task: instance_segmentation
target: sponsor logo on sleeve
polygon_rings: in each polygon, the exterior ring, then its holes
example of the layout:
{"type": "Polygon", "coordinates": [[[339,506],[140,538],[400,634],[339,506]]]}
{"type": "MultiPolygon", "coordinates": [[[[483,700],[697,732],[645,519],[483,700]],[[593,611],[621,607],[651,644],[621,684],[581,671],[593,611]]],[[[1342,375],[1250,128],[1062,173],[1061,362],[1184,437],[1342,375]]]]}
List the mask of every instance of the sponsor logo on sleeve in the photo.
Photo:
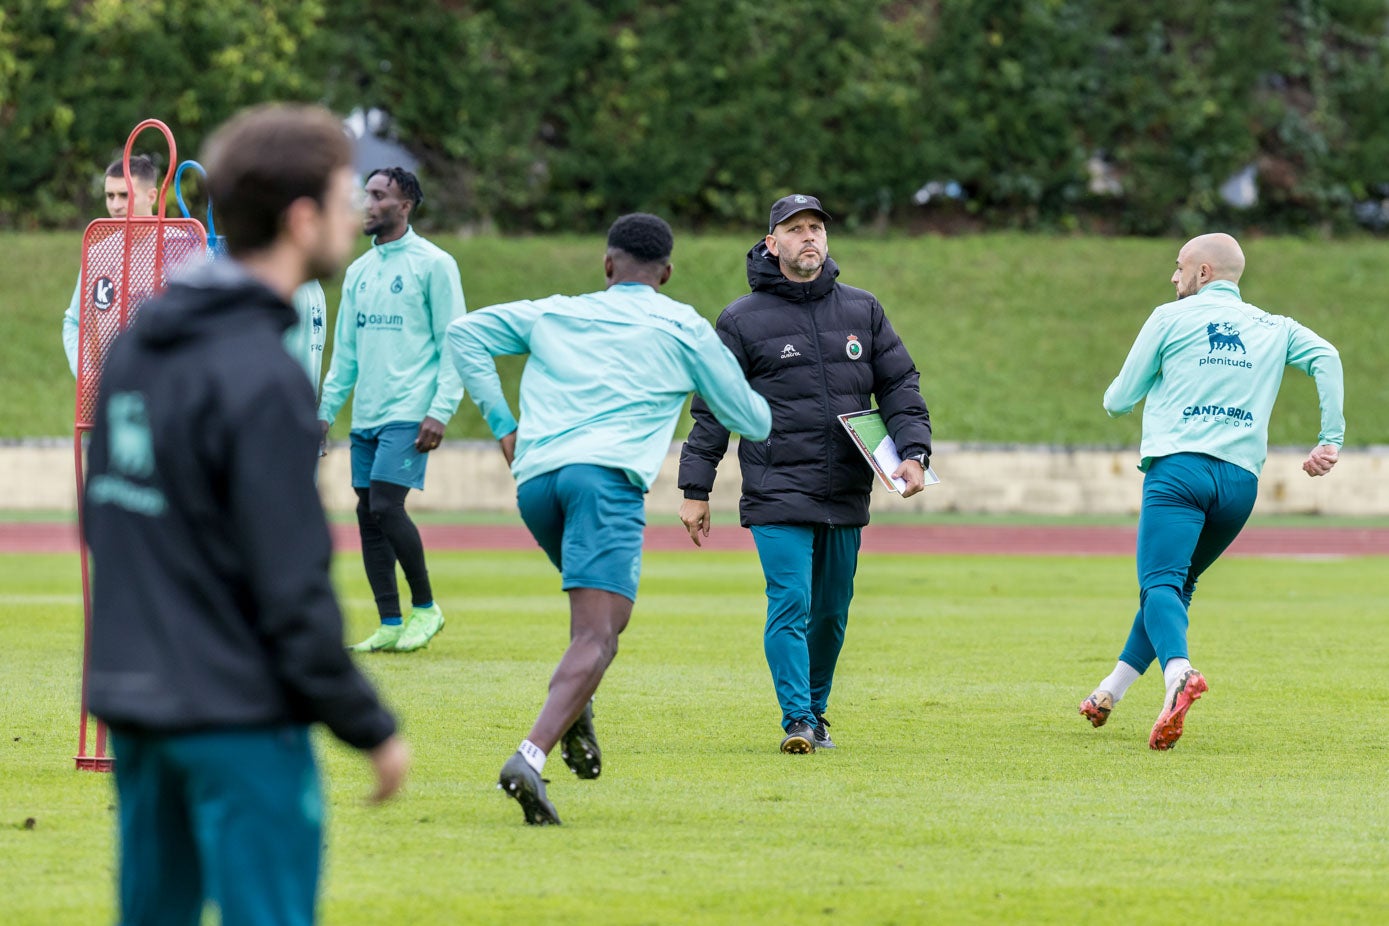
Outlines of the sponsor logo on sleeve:
{"type": "Polygon", "coordinates": [[[780,352],[780,359],[785,360],[796,358],[801,356],[800,352],[791,344],[787,343],[780,352]]]}

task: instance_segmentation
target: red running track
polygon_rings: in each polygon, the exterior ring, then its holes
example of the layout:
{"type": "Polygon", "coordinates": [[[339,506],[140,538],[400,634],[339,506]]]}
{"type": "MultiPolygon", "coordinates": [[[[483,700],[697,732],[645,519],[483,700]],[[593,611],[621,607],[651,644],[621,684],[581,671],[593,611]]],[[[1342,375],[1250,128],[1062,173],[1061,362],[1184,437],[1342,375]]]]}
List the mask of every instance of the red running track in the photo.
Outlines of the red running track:
{"type": "MultiPolygon", "coordinates": [[[[1132,555],[1135,548],[1135,527],[1044,525],[870,525],[863,534],[863,552],[952,555],[1132,555]]],[[[1226,555],[1318,557],[1389,555],[1389,528],[1323,527],[1255,527],[1246,528],[1226,555]]],[[[522,525],[431,525],[419,527],[428,550],[529,550],[537,547],[522,525]]],[[[75,553],[77,549],[76,523],[28,523],[0,522],[0,553],[75,553]]],[[[705,543],[707,549],[718,551],[749,551],[754,549],[751,535],[730,518],[727,523],[717,524],[705,543]]],[[[676,525],[648,526],[644,548],[655,551],[693,549],[685,531],[676,525]]],[[[359,548],[357,528],[351,523],[332,525],[336,549],[353,551],[359,548]]]]}

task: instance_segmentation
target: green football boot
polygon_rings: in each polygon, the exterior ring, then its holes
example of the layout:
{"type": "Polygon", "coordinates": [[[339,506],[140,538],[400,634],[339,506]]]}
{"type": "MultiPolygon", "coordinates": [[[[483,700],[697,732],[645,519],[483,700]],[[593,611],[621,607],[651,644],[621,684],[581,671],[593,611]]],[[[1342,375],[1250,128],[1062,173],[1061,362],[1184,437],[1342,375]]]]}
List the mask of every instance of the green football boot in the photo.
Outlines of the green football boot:
{"type": "Polygon", "coordinates": [[[387,651],[394,650],[403,633],[404,626],[400,624],[394,625],[381,624],[372,635],[365,640],[346,648],[350,651],[361,653],[387,651]]]}
{"type": "Polygon", "coordinates": [[[397,652],[410,652],[426,648],[434,637],[443,629],[445,622],[444,616],[437,604],[432,604],[428,607],[414,607],[393,649],[397,652]]]}

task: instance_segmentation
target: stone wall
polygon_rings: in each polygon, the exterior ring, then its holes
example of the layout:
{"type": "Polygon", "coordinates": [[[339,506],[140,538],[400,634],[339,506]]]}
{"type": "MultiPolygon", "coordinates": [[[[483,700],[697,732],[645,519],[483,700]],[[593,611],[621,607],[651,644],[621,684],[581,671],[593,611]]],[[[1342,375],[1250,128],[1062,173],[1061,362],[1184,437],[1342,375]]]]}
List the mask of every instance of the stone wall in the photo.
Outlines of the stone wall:
{"type": "MultiPolygon", "coordinates": [[[[1133,450],[1008,447],[938,444],[933,465],[942,481],[911,500],[883,498],[887,493],[877,490],[879,510],[991,514],[1080,515],[1133,515],[1138,509],[1142,476],[1135,468],[1137,453],[1133,450]]],[[[1346,451],[1330,477],[1311,479],[1299,470],[1306,451],[1278,450],[1271,452],[1262,477],[1257,511],[1262,514],[1389,515],[1389,448],[1346,451]]],[[[514,512],[514,486],[495,443],[466,441],[449,443],[431,454],[426,492],[413,494],[409,505],[416,511],[514,512]]],[[[0,510],[33,511],[75,510],[76,489],[72,442],[55,439],[0,445],[0,510]]],[[[329,510],[350,511],[357,502],[350,488],[347,445],[337,444],[323,461],[318,485],[329,510]]],[[[647,504],[652,513],[676,511],[681,500],[676,481],[679,445],[674,445],[647,504]]],[[[711,501],[716,511],[736,511],[738,480],[736,453],[730,448],[711,501]]]]}

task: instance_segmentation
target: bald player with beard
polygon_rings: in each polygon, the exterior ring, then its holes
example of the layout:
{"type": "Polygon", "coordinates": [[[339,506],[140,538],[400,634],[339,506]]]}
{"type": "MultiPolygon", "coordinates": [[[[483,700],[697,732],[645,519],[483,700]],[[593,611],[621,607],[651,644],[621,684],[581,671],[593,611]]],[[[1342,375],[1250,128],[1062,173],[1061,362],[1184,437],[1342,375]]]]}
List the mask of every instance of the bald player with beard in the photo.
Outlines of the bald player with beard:
{"type": "Polygon", "coordinates": [[[1080,705],[1080,713],[1098,728],[1130,687],[1156,658],[1162,665],[1166,694],[1148,743],[1153,750],[1169,750],[1182,735],[1185,714],[1208,687],[1204,676],[1190,664],[1187,643],[1188,610],[1197,580],[1236,538],[1253,509],[1259,476],[1267,455],[1268,423],[1286,367],[1295,367],[1315,379],[1320,408],[1320,433],[1301,469],[1310,477],[1326,475],[1336,463],[1344,435],[1342,364],[1333,345],[1290,318],[1270,314],[1244,301],[1238,285],[1246,263],[1238,241],[1226,234],[1206,234],[1190,240],[1180,250],[1171,280],[1178,299],[1155,309],[1142,328],[1120,372],[1104,394],[1103,405],[1111,416],[1124,415],[1144,400],[1140,469],[1145,475],[1136,551],[1141,603],[1116,667],[1080,705]]]}

